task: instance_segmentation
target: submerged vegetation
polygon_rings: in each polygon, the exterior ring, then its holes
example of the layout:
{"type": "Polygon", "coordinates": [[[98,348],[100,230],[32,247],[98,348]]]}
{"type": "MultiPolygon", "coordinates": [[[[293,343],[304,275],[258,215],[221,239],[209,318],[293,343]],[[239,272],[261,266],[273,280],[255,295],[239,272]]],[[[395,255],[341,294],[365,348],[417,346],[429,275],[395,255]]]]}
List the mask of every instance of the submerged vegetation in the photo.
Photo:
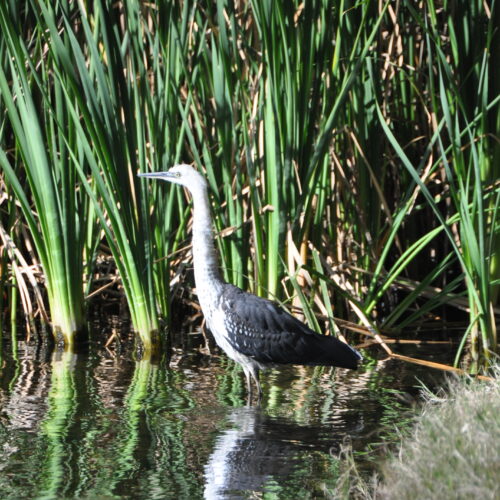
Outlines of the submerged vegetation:
{"type": "Polygon", "coordinates": [[[166,169],[178,162],[192,162],[206,173],[210,185],[224,275],[228,281],[262,295],[300,306],[312,327],[319,328],[318,319],[337,317],[363,324],[367,334],[384,333],[396,338],[406,327],[421,331],[431,322],[458,320],[465,333],[458,340],[456,364],[463,360],[472,372],[487,369],[497,348],[497,324],[500,311],[499,209],[500,203],[500,82],[491,65],[500,58],[495,2],[474,0],[459,8],[446,1],[421,0],[415,3],[335,0],[303,2],[151,1],[91,2],[32,0],[21,5],[12,0],[0,2],[0,321],[15,331],[19,300],[29,332],[37,319],[50,319],[56,338],[71,346],[92,301],[113,289],[126,298],[134,328],[147,352],[155,345],[162,320],[170,321],[170,309],[189,258],[189,211],[183,193],[141,183],[137,172],[166,169]]]}

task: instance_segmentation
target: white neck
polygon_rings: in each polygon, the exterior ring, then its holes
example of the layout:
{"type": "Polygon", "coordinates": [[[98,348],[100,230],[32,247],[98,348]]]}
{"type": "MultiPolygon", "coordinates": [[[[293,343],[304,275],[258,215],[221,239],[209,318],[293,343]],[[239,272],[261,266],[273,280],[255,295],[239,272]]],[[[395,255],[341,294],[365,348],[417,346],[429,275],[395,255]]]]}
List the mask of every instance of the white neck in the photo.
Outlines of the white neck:
{"type": "Polygon", "coordinates": [[[220,274],[214,242],[214,237],[207,190],[205,186],[196,186],[191,191],[193,199],[193,219],[192,236],[193,262],[197,292],[200,303],[205,314],[206,314],[203,297],[209,297],[218,296],[224,283],[220,274]]]}

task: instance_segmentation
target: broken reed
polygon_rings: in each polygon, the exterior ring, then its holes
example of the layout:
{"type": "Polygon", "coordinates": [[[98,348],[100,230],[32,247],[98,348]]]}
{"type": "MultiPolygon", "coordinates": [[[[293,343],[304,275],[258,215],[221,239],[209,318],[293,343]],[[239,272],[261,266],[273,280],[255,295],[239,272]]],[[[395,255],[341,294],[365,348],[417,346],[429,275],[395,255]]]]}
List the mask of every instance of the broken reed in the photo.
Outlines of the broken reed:
{"type": "MultiPolygon", "coordinates": [[[[32,0],[20,14],[9,2],[2,9],[3,28],[22,35],[21,51],[0,38],[4,74],[3,102],[21,103],[12,84],[12,56],[27,83],[22,94],[33,93],[33,115],[47,117],[36,124],[39,149],[45,150],[54,199],[62,192],[56,167],[62,162],[78,194],[78,221],[86,221],[83,240],[65,259],[86,263],[72,284],[91,280],[91,266],[102,235],[95,224],[98,219],[118,267],[135,327],[145,343],[157,327],[157,313],[168,318],[170,281],[176,272],[163,257],[183,247],[190,235],[183,193],[142,185],[136,178],[137,171],[164,170],[178,161],[192,161],[206,172],[211,190],[224,274],[229,281],[262,295],[300,303],[313,325],[315,313],[356,317],[366,324],[396,331],[423,321],[444,303],[470,312],[470,324],[456,359],[468,341],[476,367],[487,365],[497,342],[495,327],[498,299],[498,165],[499,85],[490,67],[496,49],[493,4],[474,1],[459,11],[445,3],[438,8],[429,0],[417,4],[337,1],[286,2],[153,2],[139,7],[136,2],[52,3],[32,0]]],[[[29,180],[31,163],[22,157],[22,131],[3,110],[2,147],[26,197],[25,221],[30,200],[37,200],[29,180]]],[[[49,284],[48,266],[42,258],[44,242],[37,244],[38,218],[28,227],[49,284]]],[[[10,198],[23,197],[6,166],[3,178],[10,198]]],[[[1,213],[2,225],[17,238],[12,219],[1,213]]],[[[62,231],[73,219],[56,211],[62,231]]],[[[176,263],[189,262],[183,253],[176,263]]]]}

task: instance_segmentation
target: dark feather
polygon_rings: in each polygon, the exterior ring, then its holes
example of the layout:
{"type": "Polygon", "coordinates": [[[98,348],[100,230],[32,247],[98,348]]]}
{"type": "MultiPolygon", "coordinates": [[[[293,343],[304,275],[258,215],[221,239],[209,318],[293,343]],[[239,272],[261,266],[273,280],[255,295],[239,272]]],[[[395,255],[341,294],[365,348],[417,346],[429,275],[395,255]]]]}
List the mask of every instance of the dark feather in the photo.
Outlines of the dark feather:
{"type": "Polygon", "coordinates": [[[221,299],[225,320],[225,325],[229,335],[229,343],[238,351],[262,363],[268,363],[337,366],[354,369],[362,358],[357,351],[334,337],[321,335],[314,332],[304,324],[273,302],[243,291],[233,285],[225,284],[221,299]]]}

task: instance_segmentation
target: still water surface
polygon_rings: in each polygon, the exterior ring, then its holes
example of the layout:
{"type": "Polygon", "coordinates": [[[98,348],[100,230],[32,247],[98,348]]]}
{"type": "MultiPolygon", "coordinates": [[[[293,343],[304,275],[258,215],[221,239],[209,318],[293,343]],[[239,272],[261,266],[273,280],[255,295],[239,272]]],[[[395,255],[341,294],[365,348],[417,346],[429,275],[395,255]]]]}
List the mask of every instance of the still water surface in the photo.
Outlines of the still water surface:
{"type": "MultiPolygon", "coordinates": [[[[364,352],[367,362],[356,373],[341,369],[292,367],[266,372],[263,377],[264,396],[260,406],[246,406],[244,378],[239,368],[221,356],[179,350],[170,360],[155,364],[148,361],[134,361],[131,347],[119,354],[92,343],[80,354],[52,354],[39,345],[20,342],[16,359],[5,345],[0,374],[0,489],[2,499],[34,498],[145,499],[329,498],[339,472],[338,454],[343,443],[349,441],[357,452],[360,466],[369,473],[373,466],[363,453],[393,439],[394,424],[409,416],[408,396],[417,396],[421,380],[432,386],[441,375],[424,368],[395,361],[370,359],[375,352],[364,352]]],[[[449,350],[441,347],[433,353],[417,353],[401,348],[398,352],[448,362],[449,350]]]]}

